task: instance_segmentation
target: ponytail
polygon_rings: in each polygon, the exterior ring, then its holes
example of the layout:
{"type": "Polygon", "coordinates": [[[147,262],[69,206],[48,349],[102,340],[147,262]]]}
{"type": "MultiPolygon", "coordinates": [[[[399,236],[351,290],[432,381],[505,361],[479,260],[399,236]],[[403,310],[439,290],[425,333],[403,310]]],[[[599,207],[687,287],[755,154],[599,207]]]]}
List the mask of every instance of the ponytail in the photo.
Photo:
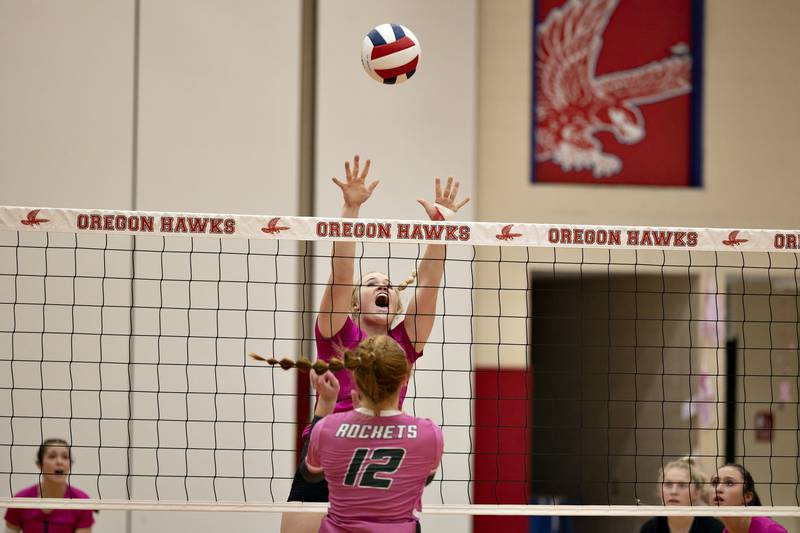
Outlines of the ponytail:
{"type": "Polygon", "coordinates": [[[286,357],[279,360],[274,358],[266,358],[254,353],[248,354],[252,359],[268,363],[272,366],[279,366],[285,370],[295,368],[300,371],[307,372],[313,370],[316,374],[321,375],[329,371],[338,371],[348,367],[340,358],[332,358],[327,362],[319,358],[312,364],[308,358],[302,357],[295,361],[290,358],[286,357]]]}
{"type": "Polygon", "coordinates": [[[410,369],[405,352],[395,340],[385,334],[364,339],[355,350],[344,351],[343,359],[333,357],[328,362],[318,358],[313,364],[308,358],[301,357],[296,361],[287,357],[280,359],[266,358],[254,353],[248,354],[251,358],[288,370],[294,368],[303,372],[313,371],[319,375],[329,371],[351,370],[360,391],[373,402],[380,403],[397,391],[407,377],[410,369]]]}
{"type": "Polygon", "coordinates": [[[412,283],[413,283],[417,276],[417,270],[412,270],[410,275],[404,281],[399,284],[396,288],[398,292],[402,291],[408,287],[412,283]]]}

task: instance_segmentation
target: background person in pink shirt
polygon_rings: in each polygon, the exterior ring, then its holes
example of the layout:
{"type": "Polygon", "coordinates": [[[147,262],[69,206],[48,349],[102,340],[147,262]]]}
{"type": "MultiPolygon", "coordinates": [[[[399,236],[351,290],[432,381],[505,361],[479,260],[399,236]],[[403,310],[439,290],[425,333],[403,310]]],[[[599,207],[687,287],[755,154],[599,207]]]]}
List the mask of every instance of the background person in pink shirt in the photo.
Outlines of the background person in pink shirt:
{"type": "MultiPolygon", "coordinates": [[[[413,276],[397,286],[393,285],[388,276],[380,272],[370,272],[355,280],[356,243],[351,241],[335,241],[333,245],[330,277],[320,302],[315,329],[318,359],[329,362],[332,357],[341,358],[344,351],[353,349],[368,336],[388,335],[400,345],[410,366],[420,357],[434,325],[438,293],[444,270],[445,244],[428,244],[417,268],[417,283],[402,320],[397,323],[397,318],[404,313],[399,293],[413,280],[413,276]]],[[[371,163],[368,159],[362,168],[357,154],[351,163],[345,161],[345,180],[331,179],[342,191],[343,199],[342,218],[358,218],[361,207],[371,196],[380,181],[366,183],[371,163]]],[[[434,202],[422,199],[418,200],[431,220],[443,220],[456,212],[468,202],[470,198],[458,199],[460,182],[449,177],[443,187],[440,179],[436,177],[434,202]]],[[[325,482],[313,484],[306,482],[297,469],[287,501],[314,502],[328,502],[328,488],[325,482]]],[[[318,530],[322,515],[317,513],[288,513],[283,516],[281,531],[285,533],[314,532],[318,530]]],[[[334,412],[345,412],[353,408],[350,395],[353,385],[347,371],[335,371],[340,386],[334,412]]],[[[394,409],[401,407],[406,388],[403,383],[394,409]]]]}
{"type": "MultiPolygon", "coordinates": [[[[721,506],[760,506],[761,502],[756,492],[754,479],[750,473],[742,466],[738,464],[728,464],[718,469],[716,474],[712,476],[711,483],[714,489],[714,504],[721,506]]],[[[723,533],[788,533],[787,529],[767,517],[720,517],[725,527],[723,533]]]]}
{"type": "MultiPolygon", "coordinates": [[[[37,451],[36,464],[41,471],[40,482],[15,494],[18,498],[74,498],[89,499],[88,494],[68,484],[72,460],[68,442],[62,439],[52,438],[44,441],[37,451]]],[[[26,533],[90,533],[94,522],[91,510],[75,510],[53,509],[47,510],[10,508],[5,512],[6,529],[14,532],[19,531],[26,533]]]]}
{"type": "Polygon", "coordinates": [[[316,377],[312,372],[312,381],[319,392],[312,432],[301,461],[300,472],[306,481],[313,483],[327,479],[330,507],[318,531],[328,533],[365,533],[369,532],[404,533],[419,531],[419,524],[415,512],[421,510],[421,498],[425,485],[431,481],[439,465],[443,451],[443,437],[441,429],[431,420],[410,416],[397,409],[401,388],[407,383],[410,367],[403,350],[392,338],[384,335],[371,337],[360,343],[356,351],[346,351],[344,365],[351,370],[358,389],[350,392],[357,407],[353,410],[332,414],[340,386],[331,371],[316,377]]]}

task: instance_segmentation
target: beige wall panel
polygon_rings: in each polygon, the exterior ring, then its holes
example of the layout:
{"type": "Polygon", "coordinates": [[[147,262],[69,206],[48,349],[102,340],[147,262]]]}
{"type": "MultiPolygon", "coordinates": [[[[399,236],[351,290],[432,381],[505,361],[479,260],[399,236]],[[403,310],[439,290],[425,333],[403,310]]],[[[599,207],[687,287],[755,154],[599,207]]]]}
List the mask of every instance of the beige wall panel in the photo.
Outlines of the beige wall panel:
{"type": "Polygon", "coordinates": [[[300,2],[265,2],[254,0],[240,0],[232,2],[176,0],[160,1],[144,0],[141,9],[139,191],[137,202],[140,209],[282,214],[295,215],[298,203],[300,43],[300,2]]]}
{"type": "Polygon", "coordinates": [[[133,29],[133,2],[118,0],[84,0],[75,2],[8,0],[0,3],[0,68],[2,75],[0,86],[0,179],[3,205],[116,208],[130,208],[133,29]]]}
{"type": "MultiPolygon", "coordinates": [[[[406,2],[348,0],[320,3],[318,54],[316,185],[315,209],[318,215],[335,216],[341,211],[341,194],[329,177],[343,175],[343,162],[357,152],[373,161],[371,177],[381,180],[381,185],[362,211],[362,216],[393,218],[427,218],[415,199],[433,197],[433,176],[453,176],[462,180],[464,195],[472,195],[475,185],[476,56],[478,43],[476,1],[451,0],[436,2],[417,0],[406,2]],[[418,71],[409,81],[396,86],[383,85],[371,79],[362,68],[360,54],[362,40],[374,26],[394,21],[409,28],[419,39],[422,51],[418,71]]],[[[459,216],[461,220],[474,219],[474,197],[459,216]]]]}

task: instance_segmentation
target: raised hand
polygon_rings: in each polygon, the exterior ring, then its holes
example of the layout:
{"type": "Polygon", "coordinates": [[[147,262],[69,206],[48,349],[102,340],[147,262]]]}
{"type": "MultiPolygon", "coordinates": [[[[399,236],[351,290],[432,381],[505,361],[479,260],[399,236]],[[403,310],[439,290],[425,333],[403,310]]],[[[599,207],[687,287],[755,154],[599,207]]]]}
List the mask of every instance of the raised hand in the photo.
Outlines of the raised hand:
{"type": "Polygon", "coordinates": [[[344,202],[347,207],[358,207],[367,200],[378,185],[379,181],[375,180],[366,185],[366,180],[370,167],[371,161],[367,160],[362,171],[360,171],[360,162],[359,155],[355,155],[353,162],[352,169],[349,161],[345,161],[345,167],[346,181],[342,182],[337,177],[332,177],[332,181],[342,190],[344,202]]]}
{"type": "Polygon", "coordinates": [[[340,388],[340,384],[334,373],[329,371],[319,376],[313,371],[309,373],[312,387],[318,391],[319,395],[315,411],[315,415],[320,416],[326,416],[334,411],[340,388]]]}
{"type": "Polygon", "coordinates": [[[326,401],[331,401],[335,403],[337,399],[340,387],[339,382],[333,372],[328,371],[320,375],[316,374],[316,372],[310,372],[311,386],[319,392],[320,399],[326,401]]]}
{"type": "Polygon", "coordinates": [[[460,181],[448,176],[446,186],[442,189],[440,177],[435,177],[435,197],[434,204],[424,199],[417,200],[424,208],[429,217],[433,220],[441,220],[447,217],[448,214],[453,214],[470,201],[469,196],[459,202],[457,197],[460,187],[460,181]],[[451,213],[442,213],[436,205],[443,207],[451,213]]]}

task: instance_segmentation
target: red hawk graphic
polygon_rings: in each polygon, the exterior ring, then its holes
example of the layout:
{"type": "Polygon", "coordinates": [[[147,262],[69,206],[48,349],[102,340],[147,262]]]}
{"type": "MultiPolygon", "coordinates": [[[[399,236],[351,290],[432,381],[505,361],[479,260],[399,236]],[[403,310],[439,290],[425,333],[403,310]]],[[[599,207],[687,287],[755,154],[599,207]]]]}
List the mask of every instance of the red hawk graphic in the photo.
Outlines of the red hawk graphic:
{"type": "Polygon", "coordinates": [[[27,214],[26,218],[20,221],[23,225],[32,226],[37,226],[42,223],[46,223],[49,222],[49,219],[37,218],[40,211],[40,209],[34,209],[27,214]]]}
{"type": "Polygon", "coordinates": [[[281,217],[275,217],[270,219],[266,226],[261,228],[261,231],[267,234],[276,234],[282,232],[280,231],[291,229],[287,226],[279,226],[277,225],[281,217]]]}
{"type": "Polygon", "coordinates": [[[500,234],[497,234],[496,237],[499,240],[508,241],[512,240],[517,237],[521,237],[523,235],[520,233],[511,233],[511,230],[514,224],[509,224],[504,226],[501,230],[500,234]]]}
{"type": "Polygon", "coordinates": [[[603,152],[601,142],[593,135],[600,131],[610,131],[620,143],[635,144],[646,136],[644,119],[639,106],[688,93],[691,89],[691,61],[686,44],[678,43],[672,47],[673,55],[630,70],[595,76],[595,66],[603,45],[602,35],[620,0],[568,0],[562,7],[553,9],[539,27],[536,55],[538,78],[536,90],[536,161],[541,162],[550,160],[559,165],[564,172],[590,170],[596,179],[618,174],[624,165],[617,156],[603,152]]]}
{"type": "Polygon", "coordinates": [[[748,239],[739,239],[738,236],[740,232],[739,230],[734,230],[729,233],[728,239],[722,241],[723,244],[727,246],[735,247],[741,244],[748,242],[748,239]]]}

